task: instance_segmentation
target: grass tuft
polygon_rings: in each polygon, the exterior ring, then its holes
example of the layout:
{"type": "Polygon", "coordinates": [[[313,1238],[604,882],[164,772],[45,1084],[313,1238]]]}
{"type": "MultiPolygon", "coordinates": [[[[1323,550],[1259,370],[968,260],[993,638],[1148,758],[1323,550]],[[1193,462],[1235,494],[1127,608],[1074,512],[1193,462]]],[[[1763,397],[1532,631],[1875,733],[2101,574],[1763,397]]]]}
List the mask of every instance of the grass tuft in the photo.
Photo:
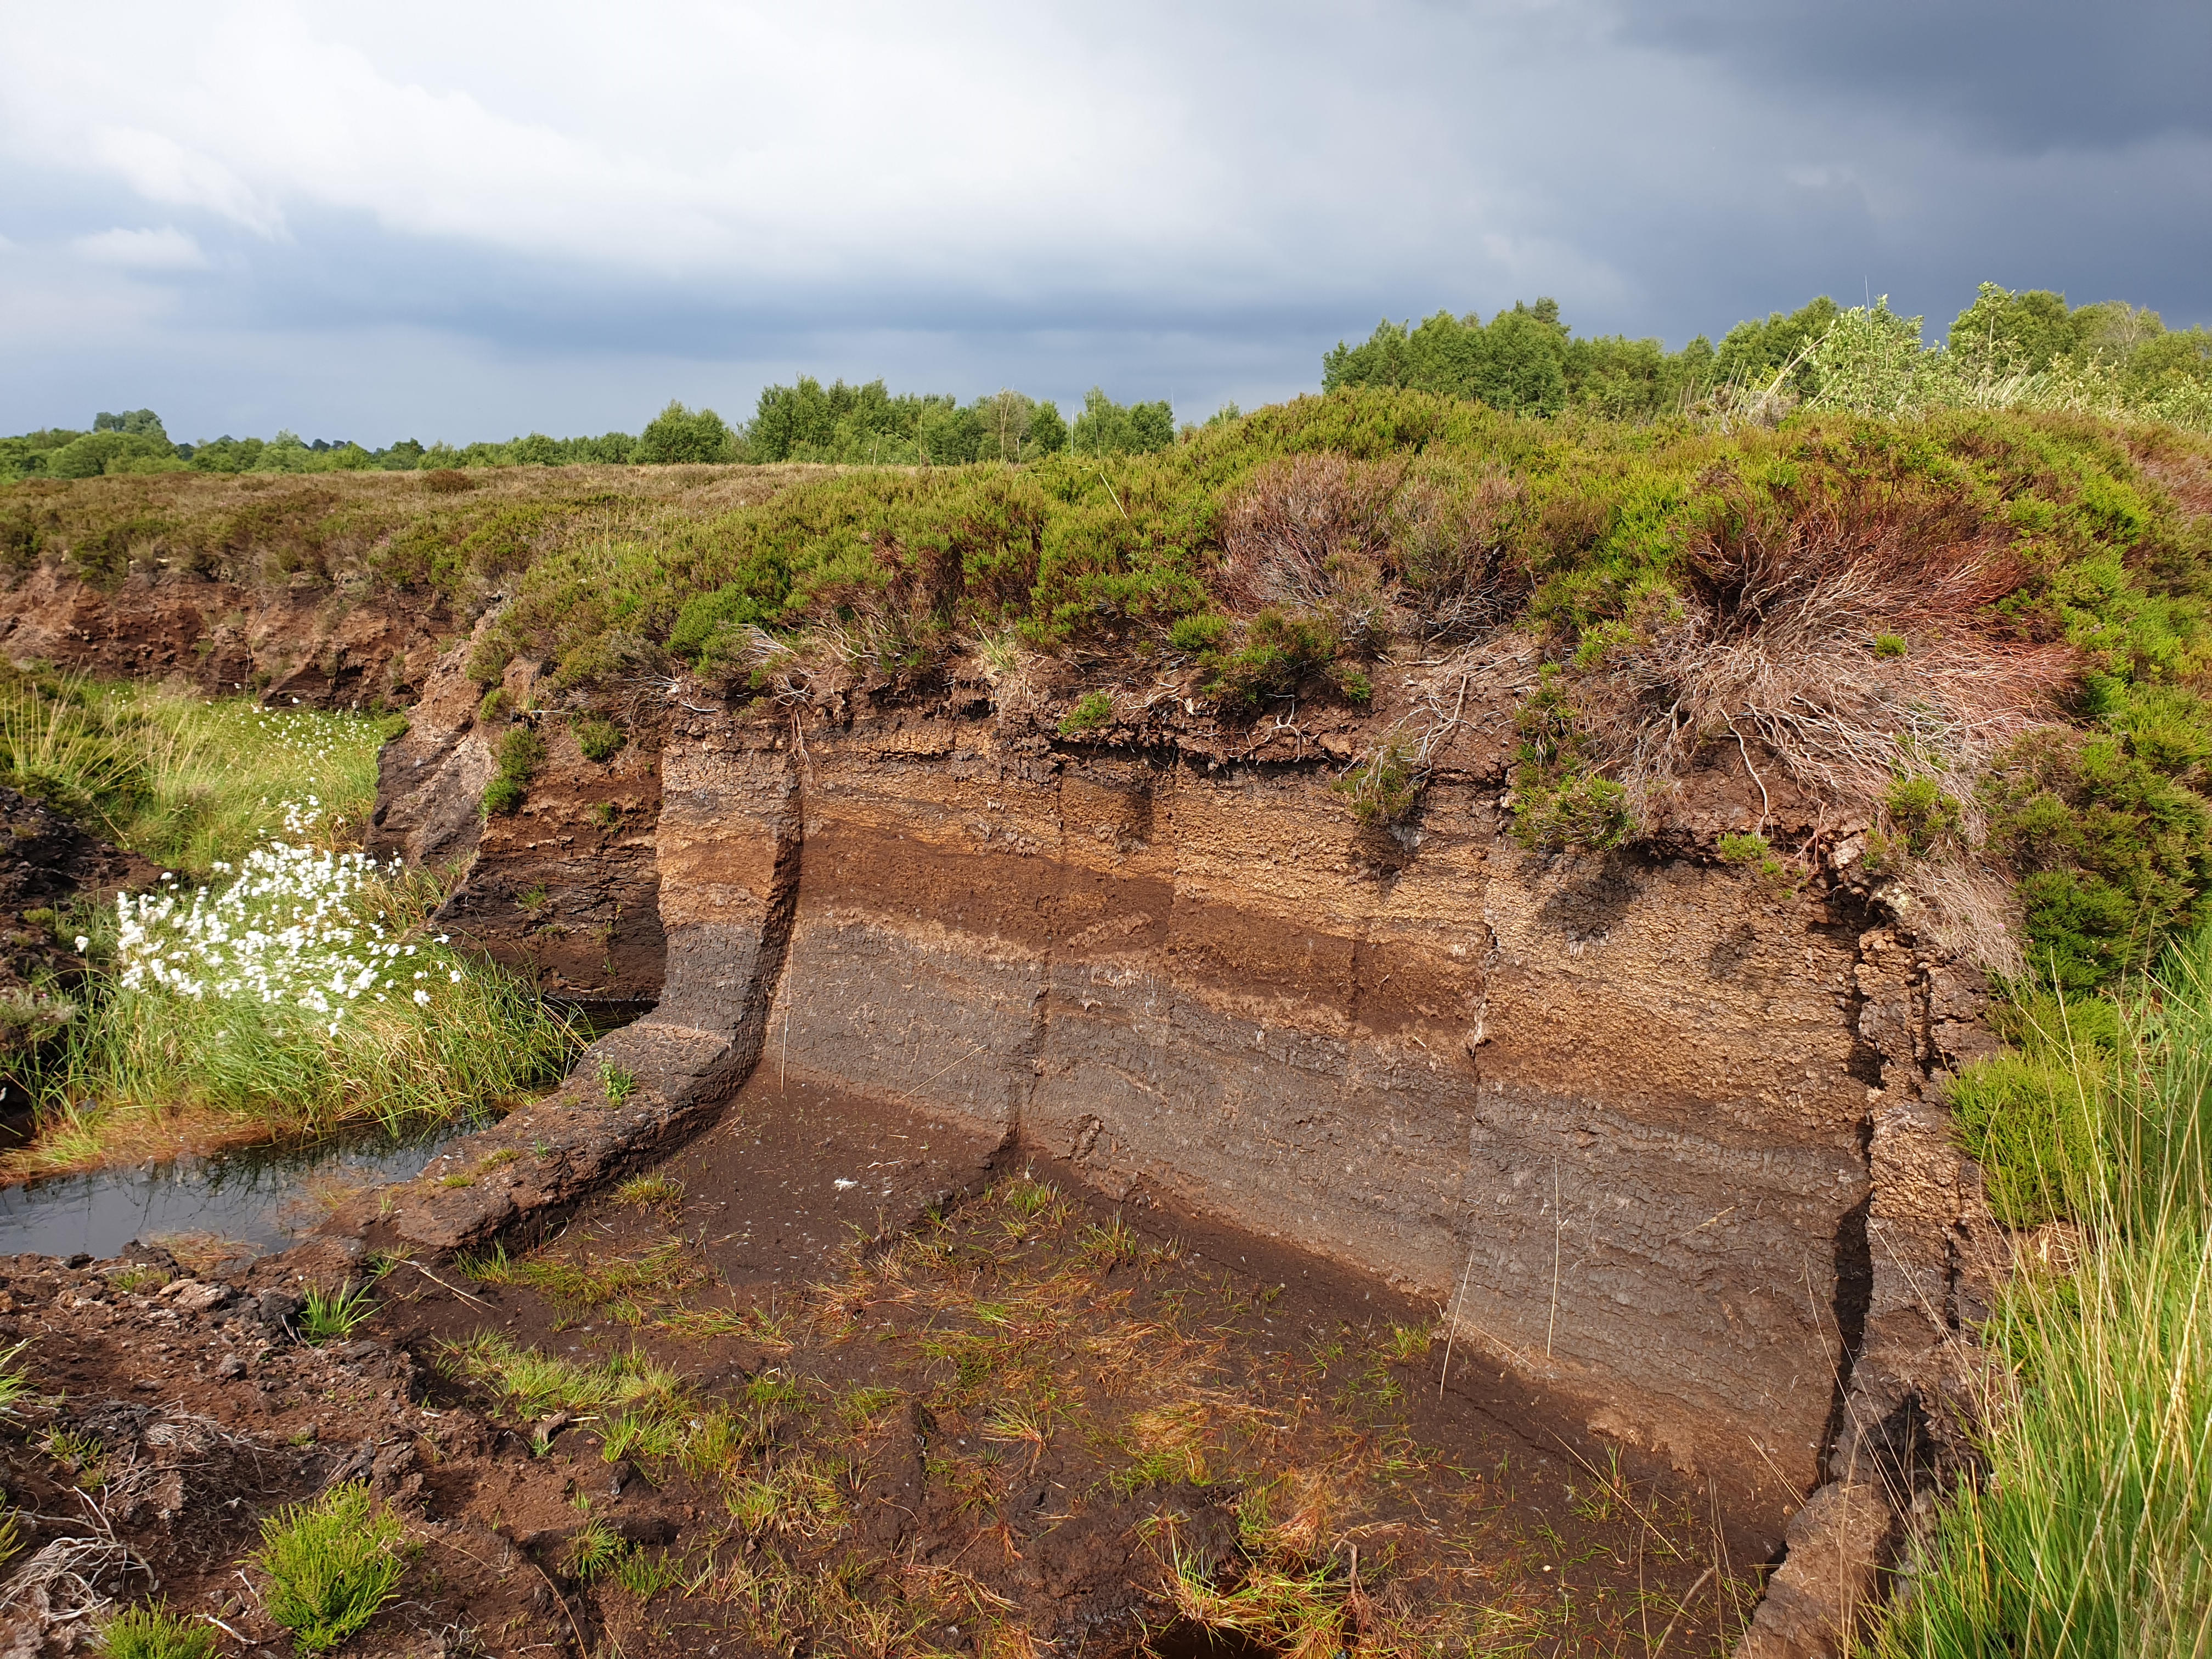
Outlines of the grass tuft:
{"type": "Polygon", "coordinates": [[[292,1633],[299,1652],[312,1656],[333,1650],[362,1629],[394,1595],[406,1566],[400,1552],[403,1527],[398,1517],[374,1503],[365,1482],[342,1483],[311,1503],[287,1506],[262,1522],[262,1546],[252,1562],[269,1578],[264,1601],[270,1618],[292,1633]]]}
{"type": "Polygon", "coordinates": [[[216,1649],[214,1630],[185,1615],[170,1613],[166,1604],[150,1604],[125,1609],[110,1617],[100,1625],[98,1638],[100,1651],[111,1659],[214,1659],[216,1649]]]}
{"type": "Polygon", "coordinates": [[[1880,1659],[1931,1659],[1966,1653],[2202,1653],[2212,1639],[2212,928],[2175,942],[2154,976],[2123,1001],[2117,1045],[2096,1042],[2100,1020],[2085,1020],[2083,1040],[2045,1042],[1962,1078],[1962,1116],[1992,1175],[1991,1194],[2020,1220],[2063,1212],[2082,1227],[2088,1244],[2072,1271],[2051,1273],[2024,1262],[2008,1285],[1985,1339],[2007,1362],[1993,1372],[1985,1412],[1985,1480],[1962,1480],[1939,1516],[1914,1570],[1913,1589],[1877,1634],[1880,1659]],[[2026,1124],[2008,1123],[1998,1101],[2042,1100],[2026,1124]]]}
{"type": "Polygon", "coordinates": [[[375,1311],[376,1304],[371,1300],[368,1285],[354,1286],[349,1282],[331,1291],[312,1286],[305,1291],[305,1306],[299,1323],[302,1337],[312,1345],[347,1337],[375,1311]]]}

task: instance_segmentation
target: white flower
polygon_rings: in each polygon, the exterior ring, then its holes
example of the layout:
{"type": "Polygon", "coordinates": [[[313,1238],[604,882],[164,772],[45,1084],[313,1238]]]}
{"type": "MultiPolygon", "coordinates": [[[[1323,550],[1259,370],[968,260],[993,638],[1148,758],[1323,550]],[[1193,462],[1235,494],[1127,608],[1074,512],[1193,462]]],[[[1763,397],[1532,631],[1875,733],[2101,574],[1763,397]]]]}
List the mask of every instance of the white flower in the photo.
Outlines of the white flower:
{"type": "Polygon", "coordinates": [[[413,993],[413,999],[416,1004],[427,1006],[431,1000],[428,990],[417,988],[413,993]]]}
{"type": "Polygon", "coordinates": [[[85,953],[88,948],[89,940],[88,937],[83,935],[77,935],[74,941],[76,952],[80,954],[85,953]]]}

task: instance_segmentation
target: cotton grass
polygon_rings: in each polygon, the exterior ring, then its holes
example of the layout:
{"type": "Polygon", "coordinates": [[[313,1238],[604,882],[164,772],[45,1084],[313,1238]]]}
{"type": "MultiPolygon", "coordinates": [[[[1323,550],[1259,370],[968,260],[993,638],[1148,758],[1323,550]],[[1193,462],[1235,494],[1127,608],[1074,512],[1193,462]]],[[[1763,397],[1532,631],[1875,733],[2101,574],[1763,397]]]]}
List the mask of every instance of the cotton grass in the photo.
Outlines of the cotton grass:
{"type": "Polygon", "coordinates": [[[44,1080],[51,1153],[71,1163],[121,1118],[186,1111],[247,1121],[258,1133],[310,1136],[367,1121],[391,1127],[489,1109],[557,1079],[578,1042],[573,1029],[508,974],[464,957],[429,918],[443,895],[435,878],[314,844],[325,836],[316,802],[286,808],[286,836],[253,849],[234,867],[218,861],[213,884],[191,887],[169,875],[155,891],[117,899],[112,940],[84,945],[112,971],[95,1017],[79,1022],[44,1080]]]}

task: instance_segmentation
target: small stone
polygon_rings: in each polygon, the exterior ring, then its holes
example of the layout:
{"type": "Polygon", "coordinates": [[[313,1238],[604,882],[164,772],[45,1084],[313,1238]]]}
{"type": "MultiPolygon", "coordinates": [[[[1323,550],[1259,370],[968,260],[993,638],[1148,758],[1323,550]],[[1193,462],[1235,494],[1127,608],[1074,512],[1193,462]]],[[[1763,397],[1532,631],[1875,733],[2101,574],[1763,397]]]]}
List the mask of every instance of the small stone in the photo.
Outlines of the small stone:
{"type": "Polygon", "coordinates": [[[216,1368],[216,1374],[218,1378],[227,1380],[235,1379],[244,1376],[246,1370],[246,1364],[243,1358],[236,1354],[231,1354],[225,1357],[216,1368]]]}

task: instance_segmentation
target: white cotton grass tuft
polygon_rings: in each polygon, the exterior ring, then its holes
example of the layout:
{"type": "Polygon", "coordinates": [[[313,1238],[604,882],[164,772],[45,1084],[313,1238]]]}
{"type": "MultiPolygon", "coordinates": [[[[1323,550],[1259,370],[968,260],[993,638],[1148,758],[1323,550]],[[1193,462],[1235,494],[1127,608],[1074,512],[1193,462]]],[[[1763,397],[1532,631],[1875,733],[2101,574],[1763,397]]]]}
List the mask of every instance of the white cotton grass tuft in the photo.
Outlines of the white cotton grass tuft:
{"type": "Polygon", "coordinates": [[[324,849],[316,800],[285,807],[283,839],[270,839],[233,865],[216,863],[207,887],[170,879],[149,893],[119,898],[101,1018],[78,1023],[64,1065],[46,1073],[41,1109],[69,1114],[194,1107],[260,1120],[273,1133],[319,1133],[349,1121],[447,1116],[493,1108],[556,1081],[581,1041],[574,1029],[511,974],[465,958],[429,920],[445,895],[437,878],[352,852],[324,849]]]}
{"type": "MultiPolygon", "coordinates": [[[[182,893],[166,873],[163,890],[117,899],[119,930],[114,957],[121,988],[136,993],[157,989],[184,997],[294,1006],[323,1016],[335,1029],[349,1006],[374,987],[386,967],[416,946],[387,928],[388,911],[368,921],[357,914],[365,884],[402,876],[398,858],[382,866],[362,853],[319,851],[309,845],[272,842],[250,853],[237,869],[219,861],[214,869],[233,877],[225,885],[182,893]]],[[[286,804],[285,829],[303,838],[313,831],[317,801],[286,804]]],[[[458,965],[449,969],[449,983],[462,984],[466,975],[458,965]]]]}

